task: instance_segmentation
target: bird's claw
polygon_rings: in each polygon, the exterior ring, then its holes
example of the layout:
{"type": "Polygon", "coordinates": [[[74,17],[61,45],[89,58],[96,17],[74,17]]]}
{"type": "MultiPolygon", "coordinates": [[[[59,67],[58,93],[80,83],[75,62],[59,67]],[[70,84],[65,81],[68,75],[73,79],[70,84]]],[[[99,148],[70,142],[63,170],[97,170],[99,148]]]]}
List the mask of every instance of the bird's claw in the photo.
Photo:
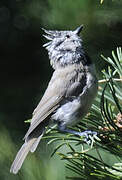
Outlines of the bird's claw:
{"type": "Polygon", "coordinates": [[[93,131],[86,131],[79,133],[79,136],[84,136],[85,137],[84,140],[88,145],[93,144],[94,140],[94,138],[95,140],[97,136],[97,132],[93,131]]]}

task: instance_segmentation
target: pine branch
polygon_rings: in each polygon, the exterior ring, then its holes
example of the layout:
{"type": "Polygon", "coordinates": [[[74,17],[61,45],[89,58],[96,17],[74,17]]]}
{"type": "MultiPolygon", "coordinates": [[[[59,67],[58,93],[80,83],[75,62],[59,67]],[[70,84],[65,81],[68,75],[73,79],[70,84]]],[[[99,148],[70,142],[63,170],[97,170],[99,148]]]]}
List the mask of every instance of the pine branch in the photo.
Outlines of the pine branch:
{"type": "MultiPolygon", "coordinates": [[[[105,83],[109,81],[109,79],[101,79],[103,80],[99,80],[98,83],[105,83]]],[[[122,77],[121,79],[115,78],[114,78],[111,80],[118,82],[122,82],[122,77]]]]}

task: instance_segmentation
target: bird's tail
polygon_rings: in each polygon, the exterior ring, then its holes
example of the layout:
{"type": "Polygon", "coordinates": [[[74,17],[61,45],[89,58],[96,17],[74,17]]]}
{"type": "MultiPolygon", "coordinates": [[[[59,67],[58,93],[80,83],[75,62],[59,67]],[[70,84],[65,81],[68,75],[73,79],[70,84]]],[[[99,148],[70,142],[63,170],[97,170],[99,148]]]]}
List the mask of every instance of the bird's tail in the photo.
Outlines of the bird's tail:
{"type": "Polygon", "coordinates": [[[25,140],[25,142],[20,149],[15,158],[15,159],[12,164],[10,170],[11,173],[17,174],[23,163],[26,157],[29,152],[29,151],[34,152],[36,149],[40,141],[42,136],[43,136],[43,132],[38,138],[34,138],[30,139],[26,142],[25,140]]]}

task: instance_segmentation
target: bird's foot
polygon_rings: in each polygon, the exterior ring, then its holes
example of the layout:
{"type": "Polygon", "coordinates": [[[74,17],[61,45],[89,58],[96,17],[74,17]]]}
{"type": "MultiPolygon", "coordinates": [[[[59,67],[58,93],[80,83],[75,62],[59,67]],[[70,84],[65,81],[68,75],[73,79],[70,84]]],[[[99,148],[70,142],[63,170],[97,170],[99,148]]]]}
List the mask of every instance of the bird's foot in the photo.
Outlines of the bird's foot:
{"type": "Polygon", "coordinates": [[[84,136],[85,137],[84,140],[88,145],[92,145],[94,143],[94,139],[97,139],[97,132],[88,130],[87,130],[83,132],[79,132],[78,135],[82,137],[84,136]]]}
{"type": "Polygon", "coordinates": [[[98,141],[97,132],[89,130],[83,131],[85,132],[80,132],[69,129],[68,129],[64,126],[58,126],[58,127],[61,132],[65,132],[73,134],[81,137],[85,137],[84,140],[84,142],[88,143],[87,144],[92,146],[95,141],[96,138],[98,141]]]}

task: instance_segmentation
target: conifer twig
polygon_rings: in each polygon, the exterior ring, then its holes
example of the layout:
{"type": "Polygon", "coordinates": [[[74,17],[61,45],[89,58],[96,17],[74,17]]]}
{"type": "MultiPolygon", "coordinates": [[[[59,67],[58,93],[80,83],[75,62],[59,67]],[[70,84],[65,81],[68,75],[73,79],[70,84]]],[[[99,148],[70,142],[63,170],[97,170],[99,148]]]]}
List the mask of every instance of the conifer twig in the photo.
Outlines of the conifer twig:
{"type": "MultiPolygon", "coordinates": [[[[104,83],[109,81],[109,79],[101,79],[103,80],[99,80],[98,83],[104,83]]],[[[114,78],[112,79],[113,81],[122,82],[122,78],[118,79],[119,78],[114,78]]]]}

